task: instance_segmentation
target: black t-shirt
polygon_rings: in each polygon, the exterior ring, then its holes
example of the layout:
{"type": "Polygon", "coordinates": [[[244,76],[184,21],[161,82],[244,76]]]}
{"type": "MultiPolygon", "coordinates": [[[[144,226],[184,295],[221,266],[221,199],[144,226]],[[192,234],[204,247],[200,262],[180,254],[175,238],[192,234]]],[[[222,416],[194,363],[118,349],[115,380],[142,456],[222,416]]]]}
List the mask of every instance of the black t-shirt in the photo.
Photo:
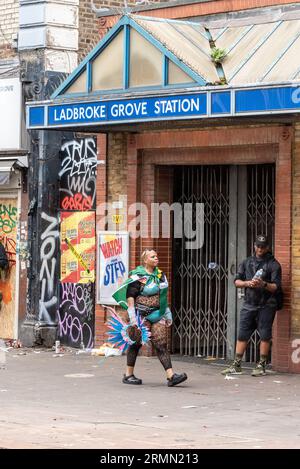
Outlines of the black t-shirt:
{"type": "Polygon", "coordinates": [[[142,289],[142,284],[140,281],[136,280],[128,285],[127,289],[126,298],[127,298],[131,297],[135,299],[140,293],[142,289]]]}
{"type": "MultiPolygon", "coordinates": [[[[263,269],[262,280],[269,283],[275,283],[277,286],[277,290],[281,288],[281,266],[271,253],[268,253],[260,259],[255,256],[249,257],[242,262],[239,267],[235,279],[236,280],[248,281],[252,279],[255,274],[259,269],[263,269]]],[[[264,288],[245,288],[245,300],[248,304],[257,305],[271,304],[276,303],[276,293],[272,294],[264,288]]]]}
{"type": "MultiPolygon", "coordinates": [[[[127,298],[131,297],[135,299],[136,298],[140,295],[143,289],[144,285],[138,280],[136,280],[128,285],[127,289],[126,298],[127,298]]],[[[166,274],[162,274],[160,281],[160,282],[164,282],[166,280],[165,275],[166,274]]]]}

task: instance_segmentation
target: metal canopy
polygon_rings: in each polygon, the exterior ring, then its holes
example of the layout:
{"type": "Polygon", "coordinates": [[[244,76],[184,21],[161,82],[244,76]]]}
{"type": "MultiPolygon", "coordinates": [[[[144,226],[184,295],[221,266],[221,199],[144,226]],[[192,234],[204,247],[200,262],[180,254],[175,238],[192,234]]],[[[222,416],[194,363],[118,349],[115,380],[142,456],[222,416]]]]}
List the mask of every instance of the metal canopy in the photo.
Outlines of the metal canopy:
{"type": "Polygon", "coordinates": [[[6,157],[0,158],[0,172],[10,172],[14,169],[17,169],[28,168],[28,163],[27,156],[22,156],[24,157],[6,157]]]}
{"type": "Polygon", "coordinates": [[[221,83],[236,86],[243,86],[253,84],[268,84],[293,82],[300,78],[300,19],[281,19],[277,21],[265,21],[260,23],[240,25],[227,25],[223,28],[187,21],[161,19],[128,14],[123,16],[56,91],[51,98],[83,96],[107,95],[111,93],[133,93],[149,90],[165,90],[182,86],[199,86],[216,85],[221,83]],[[210,56],[214,47],[225,50],[225,56],[221,63],[215,63],[210,56]],[[181,71],[182,83],[179,72],[177,81],[168,80],[172,72],[171,66],[181,71]],[[157,69],[156,80],[147,79],[155,65],[157,69]],[[156,58],[151,65],[151,49],[156,58]],[[140,74],[142,78],[138,81],[135,76],[140,74]],[[133,49],[140,50],[137,55],[133,49]],[[149,61],[149,68],[144,68],[149,61]]]}
{"type": "Polygon", "coordinates": [[[0,158],[0,186],[3,186],[9,184],[11,175],[12,172],[16,169],[28,168],[28,163],[27,156],[23,156],[19,157],[6,157],[0,158]]]}
{"type": "Polygon", "coordinates": [[[27,110],[27,128],[68,128],[179,119],[197,119],[232,116],[292,113],[300,113],[300,19],[284,19],[254,24],[226,25],[222,28],[191,22],[127,15],[122,17],[68,78],[58,88],[49,101],[28,103],[27,110]],[[222,64],[215,64],[210,56],[213,45],[226,51],[222,64]]]}
{"type": "Polygon", "coordinates": [[[211,29],[210,31],[217,47],[226,50],[227,54],[222,64],[225,75],[228,83],[239,86],[244,84],[257,83],[257,84],[274,82],[293,81],[300,77],[300,65],[299,61],[300,53],[300,19],[293,20],[283,20],[272,22],[239,26],[229,26],[220,31],[220,29],[211,29]]]}

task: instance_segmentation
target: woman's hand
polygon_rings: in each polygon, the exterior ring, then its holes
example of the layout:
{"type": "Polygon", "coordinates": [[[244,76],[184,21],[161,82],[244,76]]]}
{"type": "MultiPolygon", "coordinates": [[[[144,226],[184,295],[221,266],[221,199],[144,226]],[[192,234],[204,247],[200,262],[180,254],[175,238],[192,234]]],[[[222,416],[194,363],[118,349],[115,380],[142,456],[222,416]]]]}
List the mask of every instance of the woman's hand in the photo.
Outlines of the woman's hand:
{"type": "Polygon", "coordinates": [[[136,316],[135,307],[133,306],[129,307],[128,307],[127,311],[128,313],[130,324],[133,326],[137,325],[137,320],[136,316]]]}
{"type": "Polygon", "coordinates": [[[173,321],[172,317],[172,313],[169,307],[167,307],[166,311],[164,317],[165,315],[166,326],[169,327],[172,325],[173,321]]]}

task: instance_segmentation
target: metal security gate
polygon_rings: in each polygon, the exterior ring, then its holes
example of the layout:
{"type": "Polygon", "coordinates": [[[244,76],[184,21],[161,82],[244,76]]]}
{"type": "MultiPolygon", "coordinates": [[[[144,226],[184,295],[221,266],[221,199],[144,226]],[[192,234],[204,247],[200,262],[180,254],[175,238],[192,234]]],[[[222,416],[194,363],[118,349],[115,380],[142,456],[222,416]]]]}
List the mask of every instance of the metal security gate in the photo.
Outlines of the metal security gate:
{"type": "MultiPolygon", "coordinates": [[[[173,283],[172,305],[174,318],[173,337],[173,351],[185,355],[225,358],[231,358],[234,353],[239,310],[242,302],[242,291],[236,291],[233,281],[238,264],[244,258],[252,253],[254,236],[259,232],[267,233],[273,240],[274,214],[274,165],[232,166],[190,166],[176,168],[174,172],[174,201],[182,204],[184,211],[184,204],[193,204],[193,214],[195,214],[195,203],[204,203],[204,242],[202,248],[186,249],[188,239],[186,237],[174,239],[173,258],[173,283]]],[[[255,361],[259,337],[255,334],[252,338],[247,351],[247,361],[255,361]]],[[[194,216],[194,231],[197,222],[194,216]]]]}
{"type": "Polygon", "coordinates": [[[175,351],[185,355],[206,356],[218,356],[225,357],[226,353],[227,331],[227,288],[228,276],[227,272],[228,258],[229,194],[229,166],[203,166],[199,167],[182,167],[175,171],[174,185],[175,189],[174,199],[182,204],[193,203],[204,203],[204,246],[199,249],[185,249],[187,238],[174,239],[175,250],[174,254],[173,309],[174,315],[173,342],[175,351]]]}

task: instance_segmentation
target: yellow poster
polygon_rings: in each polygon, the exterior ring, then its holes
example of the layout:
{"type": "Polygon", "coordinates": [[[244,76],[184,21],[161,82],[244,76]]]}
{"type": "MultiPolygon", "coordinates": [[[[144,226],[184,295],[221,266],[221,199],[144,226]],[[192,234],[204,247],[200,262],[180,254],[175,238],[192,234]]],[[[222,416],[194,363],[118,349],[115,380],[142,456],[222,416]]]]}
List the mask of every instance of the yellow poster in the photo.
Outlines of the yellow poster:
{"type": "Polygon", "coordinates": [[[61,212],[61,283],[80,283],[95,282],[95,212],[61,212]]]}

